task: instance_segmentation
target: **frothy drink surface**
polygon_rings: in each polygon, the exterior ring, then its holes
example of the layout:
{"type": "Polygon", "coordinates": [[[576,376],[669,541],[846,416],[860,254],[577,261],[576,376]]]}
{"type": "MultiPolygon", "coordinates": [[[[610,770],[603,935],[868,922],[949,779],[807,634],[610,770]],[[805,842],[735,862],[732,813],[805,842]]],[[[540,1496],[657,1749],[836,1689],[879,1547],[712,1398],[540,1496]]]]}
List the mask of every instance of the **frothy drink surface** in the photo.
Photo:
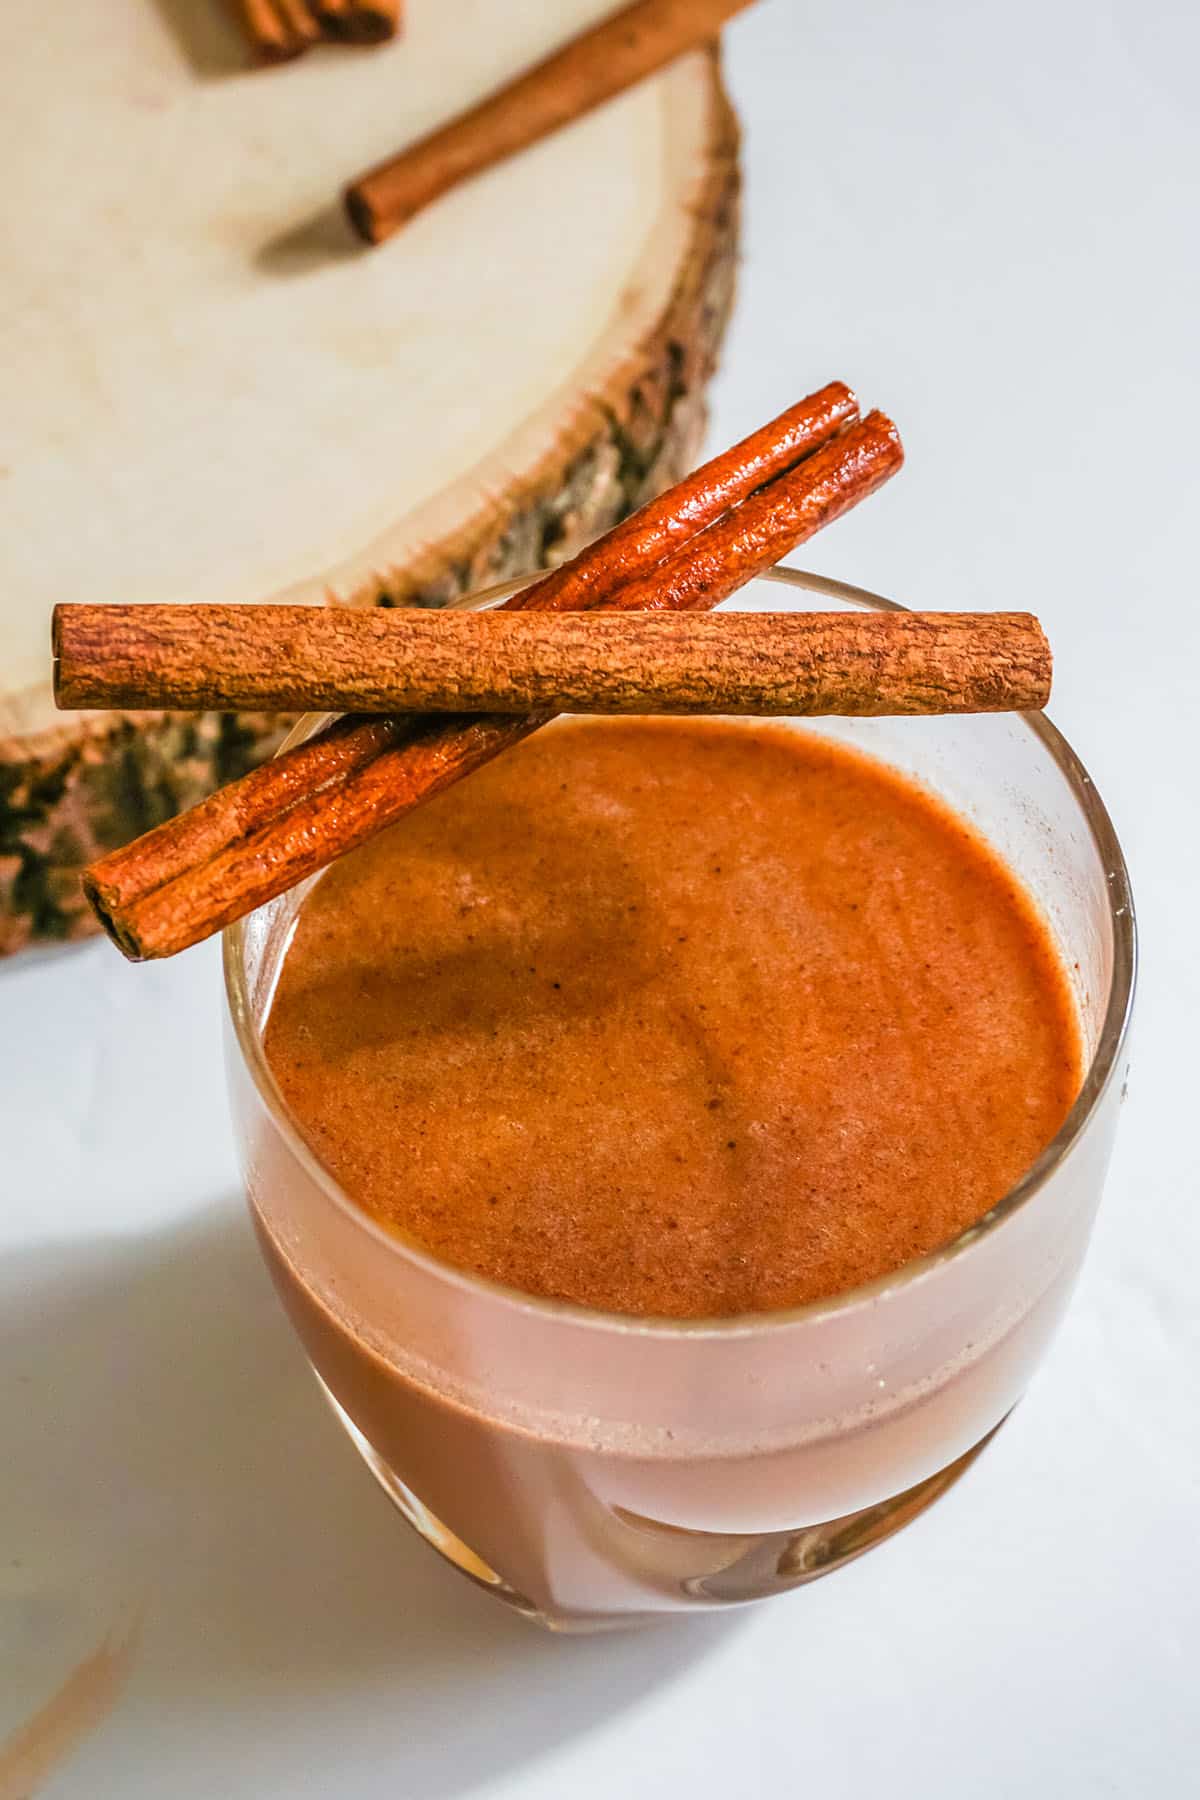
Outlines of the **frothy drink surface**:
{"type": "Polygon", "coordinates": [[[1069,985],[1048,930],[1013,875],[963,820],[886,767],[812,734],[774,724],[657,720],[562,722],[538,734],[333,867],[303,902],[266,1026],[266,1056],[304,1136],[360,1206],[446,1260],[522,1289],[620,1312],[699,1317],[794,1306],[888,1272],[956,1235],[997,1201],[1057,1132],[1081,1084],[1081,1042],[1069,985]]]}

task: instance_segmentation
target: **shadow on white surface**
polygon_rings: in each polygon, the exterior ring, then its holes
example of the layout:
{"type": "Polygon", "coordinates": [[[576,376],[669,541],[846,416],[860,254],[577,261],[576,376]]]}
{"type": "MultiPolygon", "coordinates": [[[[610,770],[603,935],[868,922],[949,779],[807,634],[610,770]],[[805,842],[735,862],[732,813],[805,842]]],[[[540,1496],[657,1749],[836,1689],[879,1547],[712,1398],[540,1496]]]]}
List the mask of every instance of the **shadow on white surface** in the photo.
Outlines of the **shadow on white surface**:
{"type": "Polygon", "coordinates": [[[58,965],[67,965],[74,959],[78,959],[86,946],[101,941],[93,936],[82,940],[64,941],[51,940],[35,942],[22,948],[18,954],[0,956],[0,990],[9,982],[19,983],[34,971],[51,969],[58,965]]]}
{"type": "Polygon", "coordinates": [[[194,0],[153,0],[166,29],[171,35],[180,53],[190,64],[197,78],[209,80],[255,71],[254,61],[244,34],[238,29],[235,8],[231,6],[197,6],[194,0]]]}
{"type": "Polygon", "coordinates": [[[145,1238],[94,1240],[10,1256],[0,1274],[0,1430],[6,1478],[0,1486],[0,1640],[16,1651],[17,1691],[4,1694],[0,1735],[39,1705],[112,1625],[144,1605],[142,1645],[127,1693],[111,1718],[52,1785],[58,1795],[157,1794],[169,1766],[173,1795],[359,1792],[455,1795],[530,1761],[643,1697],[718,1643],[731,1622],[707,1618],[621,1640],[554,1640],[509,1614],[438,1562],[395,1516],[328,1413],[270,1290],[240,1208],[229,1201],[180,1227],[145,1238]]]}

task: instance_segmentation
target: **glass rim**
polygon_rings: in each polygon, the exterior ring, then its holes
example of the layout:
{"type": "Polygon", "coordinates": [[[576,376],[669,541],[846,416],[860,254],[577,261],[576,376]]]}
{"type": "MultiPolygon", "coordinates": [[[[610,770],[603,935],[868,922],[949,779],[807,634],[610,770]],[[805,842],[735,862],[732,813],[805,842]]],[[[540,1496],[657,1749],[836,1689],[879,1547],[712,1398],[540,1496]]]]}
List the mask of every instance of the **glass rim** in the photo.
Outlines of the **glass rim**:
{"type": "MultiPolygon", "coordinates": [[[[1113,946],[1113,966],[1103,1020],[1081,1089],[1059,1131],[1019,1180],[982,1216],[951,1239],[894,1270],[840,1292],[788,1308],[700,1318],[626,1314],[532,1294],[442,1260],[404,1232],[383,1227],[345,1193],[337,1179],[305,1141],[266,1060],[252,1015],[245,975],[245,920],[236,921],[221,933],[226,996],[240,1052],[262,1100],[290,1150],[327,1199],[386,1254],[399,1256],[469,1295],[487,1297],[513,1311],[589,1329],[648,1338],[733,1338],[751,1336],[850,1312],[919,1281],[971,1251],[1032,1202],[1083,1136],[1117,1071],[1128,1035],[1137,973],[1137,928],[1128,870],[1115,827],[1089,773],[1067,740],[1041,711],[1016,715],[1062,774],[1082,814],[1107,877],[1107,899],[1113,946]]],[[[908,608],[871,591],[808,571],[780,565],[755,577],[873,610],[904,611],[908,608]]],[[[480,607],[537,580],[536,573],[479,590],[449,603],[454,608],[480,607]]],[[[308,714],[298,720],[280,750],[310,736],[320,715],[308,714]]]]}

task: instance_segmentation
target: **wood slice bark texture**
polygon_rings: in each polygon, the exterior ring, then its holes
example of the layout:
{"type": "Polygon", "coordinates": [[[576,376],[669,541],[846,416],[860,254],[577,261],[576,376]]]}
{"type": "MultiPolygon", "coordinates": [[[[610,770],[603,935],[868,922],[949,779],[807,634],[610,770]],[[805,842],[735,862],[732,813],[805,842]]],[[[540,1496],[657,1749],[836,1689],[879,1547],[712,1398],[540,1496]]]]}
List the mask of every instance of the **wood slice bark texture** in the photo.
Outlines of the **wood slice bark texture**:
{"type": "Polygon", "coordinates": [[[8,649],[0,672],[0,953],[93,929],[77,878],[84,864],[182,808],[274,749],[290,721],[273,715],[55,715],[49,689],[49,613],[56,600],[211,600],[438,606],[470,590],[559,562],[694,463],[705,419],[704,394],[732,303],[738,219],[738,132],[714,52],[697,52],[569,130],[442,201],[379,251],[353,250],[336,206],[340,183],[611,10],[604,0],[492,5],[486,0],[410,0],[406,38],[362,58],[317,51],[300,63],[250,75],[232,17],[157,0],[45,0],[38,33],[17,16],[0,24],[10,100],[0,126],[9,179],[0,238],[0,533],[9,549],[1,616],[8,649]]]}

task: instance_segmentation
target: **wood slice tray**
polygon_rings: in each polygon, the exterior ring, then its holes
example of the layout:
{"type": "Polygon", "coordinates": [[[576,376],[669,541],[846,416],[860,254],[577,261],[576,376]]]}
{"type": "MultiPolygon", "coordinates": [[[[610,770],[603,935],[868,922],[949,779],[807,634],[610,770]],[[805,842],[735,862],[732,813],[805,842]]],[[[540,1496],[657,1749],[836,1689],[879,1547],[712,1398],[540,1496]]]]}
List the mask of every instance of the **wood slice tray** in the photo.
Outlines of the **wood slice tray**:
{"type": "Polygon", "coordinates": [[[376,51],[318,50],[294,65],[257,72],[219,0],[41,0],[36,31],[19,11],[0,24],[6,95],[0,131],[8,177],[0,242],[0,527],[6,551],[0,691],[0,952],[90,930],[77,872],[89,859],[185,806],[274,747],[286,722],[263,716],[56,715],[48,686],[48,619],[57,600],[295,601],[427,605],[560,560],[693,463],[704,421],[704,391],[731,307],[737,230],[738,134],[714,52],[694,53],[574,126],[445,198],[383,247],[368,252],[353,239],[336,203],[340,184],[611,10],[605,1],[410,0],[404,39],[376,51]]]}

